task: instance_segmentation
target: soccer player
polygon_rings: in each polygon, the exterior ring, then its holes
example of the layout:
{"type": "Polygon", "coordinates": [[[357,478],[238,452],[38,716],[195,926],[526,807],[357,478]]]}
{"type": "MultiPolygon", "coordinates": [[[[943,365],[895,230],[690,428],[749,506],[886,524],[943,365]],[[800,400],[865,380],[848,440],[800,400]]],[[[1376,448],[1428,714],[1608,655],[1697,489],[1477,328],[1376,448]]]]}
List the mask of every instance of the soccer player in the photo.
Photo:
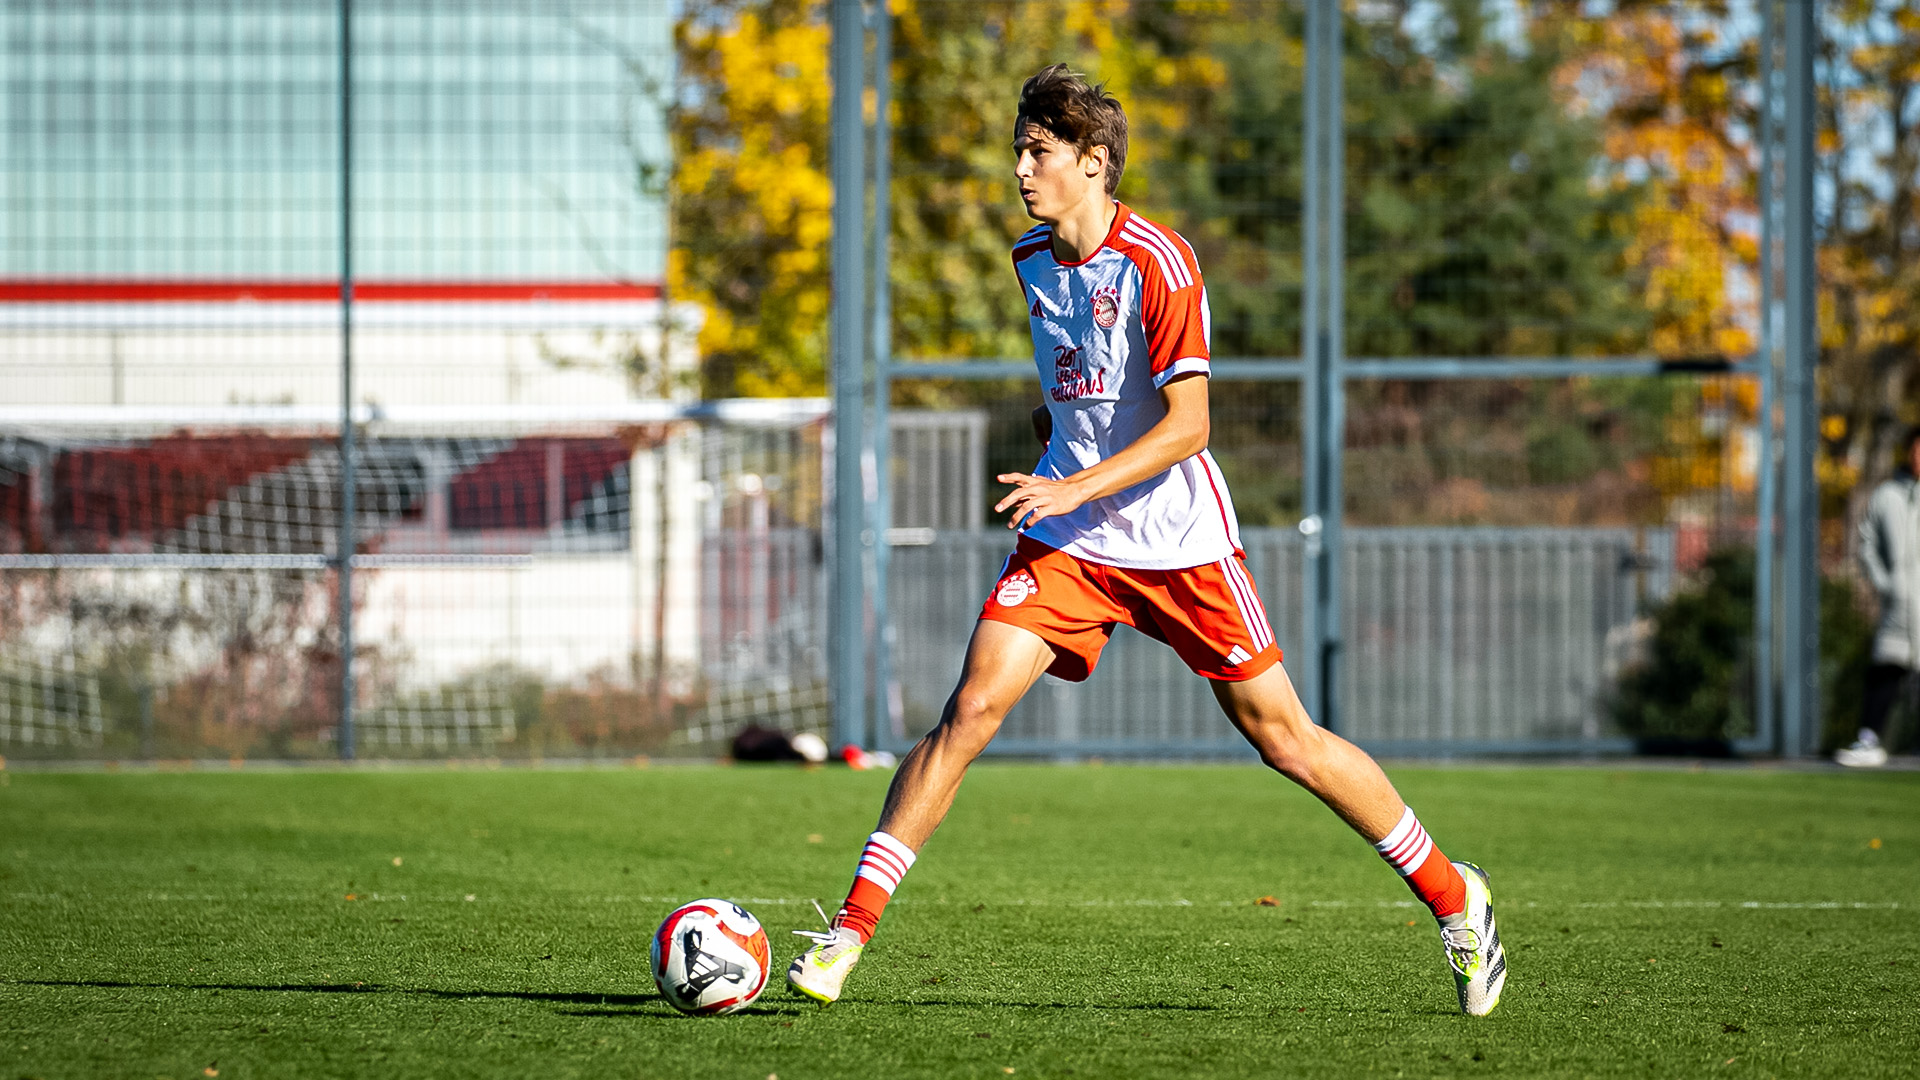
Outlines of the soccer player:
{"type": "Polygon", "coordinates": [[[1127,121],[1119,102],[1062,65],[1047,68],[1023,84],[1014,133],[1015,176],[1028,214],[1041,223],[1018,239],[1011,254],[1027,307],[1047,416],[1035,420],[1048,445],[1034,472],[1000,475],[1013,490],[996,506],[1021,533],[973,632],[960,679],[937,726],[902,760],[843,906],[787,973],[792,989],[826,1004],[837,999],[895,890],[949,809],[968,766],[992,739],[1006,714],[1044,672],[1075,682],[1089,677],[1116,623],[1125,623],[1172,646],[1193,671],[1208,679],[1220,706],[1268,766],[1309,790],[1372,844],[1434,914],[1463,1012],[1485,1016],[1497,1003],[1507,974],[1484,871],[1446,859],[1370,756],[1312,722],[1290,683],[1241,549],[1227,486],[1208,451],[1209,312],[1199,266],[1185,239],[1113,200],[1127,152],[1127,121]]]}

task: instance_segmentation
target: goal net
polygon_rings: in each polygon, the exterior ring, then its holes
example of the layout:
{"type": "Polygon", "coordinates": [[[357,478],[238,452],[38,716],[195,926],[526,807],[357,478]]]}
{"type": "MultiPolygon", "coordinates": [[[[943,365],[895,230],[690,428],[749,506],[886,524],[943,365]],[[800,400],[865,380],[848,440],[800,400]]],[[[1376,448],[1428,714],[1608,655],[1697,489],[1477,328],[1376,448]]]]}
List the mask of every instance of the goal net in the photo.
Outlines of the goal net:
{"type": "Polygon", "coordinates": [[[162,754],[328,754],[337,732],[343,622],[338,579],[348,476],[352,476],[352,614],[357,744],[379,754],[620,754],[723,737],[748,721],[816,730],[825,720],[820,440],[822,401],[699,402],[627,401],[595,409],[553,407],[362,409],[350,471],[334,427],[319,411],[298,407],[0,408],[0,745],[16,748],[156,748],[162,754]]]}

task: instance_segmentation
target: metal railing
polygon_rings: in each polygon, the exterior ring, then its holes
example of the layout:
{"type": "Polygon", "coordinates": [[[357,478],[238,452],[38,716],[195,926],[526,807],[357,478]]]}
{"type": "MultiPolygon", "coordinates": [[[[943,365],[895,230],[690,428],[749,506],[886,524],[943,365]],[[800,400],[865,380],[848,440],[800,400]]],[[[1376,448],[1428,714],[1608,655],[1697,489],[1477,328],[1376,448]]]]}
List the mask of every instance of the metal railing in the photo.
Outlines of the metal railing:
{"type": "MultiPolygon", "coordinates": [[[[1619,752],[1629,745],[1607,721],[1607,696],[1643,605],[1666,597],[1675,585],[1673,531],[1590,528],[1348,529],[1348,555],[1342,587],[1351,643],[1338,690],[1346,703],[1340,733],[1375,751],[1408,754],[1619,752]]],[[[1045,677],[1012,712],[988,752],[1007,755],[1237,757],[1251,752],[1221,714],[1205,680],[1190,673],[1171,649],[1123,626],[1117,629],[1093,677],[1079,685],[1045,677]]],[[[974,619],[1010,548],[1008,536],[991,531],[940,533],[930,545],[896,549],[892,604],[897,630],[896,667],[905,700],[903,724],[887,741],[903,746],[933,725],[957,677],[974,619]]],[[[1301,622],[1303,565],[1308,542],[1293,529],[1250,529],[1243,533],[1250,568],[1284,650],[1301,622]]]]}

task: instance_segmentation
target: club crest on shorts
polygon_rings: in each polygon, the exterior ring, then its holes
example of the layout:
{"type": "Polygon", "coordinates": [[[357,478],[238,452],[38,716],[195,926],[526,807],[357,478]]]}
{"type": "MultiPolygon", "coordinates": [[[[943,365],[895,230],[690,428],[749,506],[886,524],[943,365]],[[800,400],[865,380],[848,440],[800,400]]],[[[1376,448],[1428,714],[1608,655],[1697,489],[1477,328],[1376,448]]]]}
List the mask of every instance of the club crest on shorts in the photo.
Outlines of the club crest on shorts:
{"type": "Polygon", "coordinates": [[[1030,596],[1038,592],[1037,583],[1029,572],[1022,570],[1009,575],[1000,582],[995,593],[995,601],[1002,606],[1008,607],[1018,606],[1030,596]]]}
{"type": "Polygon", "coordinates": [[[1112,287],[1107,287],[1096,292],[1092,298],[1092,313],[1095,323],[1102,328],[1112,328],[1117,323],[1119,314],[1118,291],[1112,287]]]}

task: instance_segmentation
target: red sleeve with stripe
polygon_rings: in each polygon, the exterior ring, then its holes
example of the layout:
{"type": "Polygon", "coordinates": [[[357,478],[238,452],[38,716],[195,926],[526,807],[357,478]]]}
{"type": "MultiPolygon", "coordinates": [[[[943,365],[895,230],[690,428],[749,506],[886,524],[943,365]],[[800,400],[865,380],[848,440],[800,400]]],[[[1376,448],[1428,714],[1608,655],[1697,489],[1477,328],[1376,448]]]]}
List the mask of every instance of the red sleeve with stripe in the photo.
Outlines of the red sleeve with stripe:
{"type": "Polygon", "coordinates": [[[1192,283],[1179,289],[1171,288],[1157,258],[1144,248],[1135,246],[1133,257],[1143,277],[1141,304],[1143,326],[1147,340],[1151,371],[1158,386],[1164,384],[1165,377],[1190,371],[1207,372],[1210,367],[1209,331],[1205,292],[1196,261],[1183,243],[1177,249],[1192,283]]]}

